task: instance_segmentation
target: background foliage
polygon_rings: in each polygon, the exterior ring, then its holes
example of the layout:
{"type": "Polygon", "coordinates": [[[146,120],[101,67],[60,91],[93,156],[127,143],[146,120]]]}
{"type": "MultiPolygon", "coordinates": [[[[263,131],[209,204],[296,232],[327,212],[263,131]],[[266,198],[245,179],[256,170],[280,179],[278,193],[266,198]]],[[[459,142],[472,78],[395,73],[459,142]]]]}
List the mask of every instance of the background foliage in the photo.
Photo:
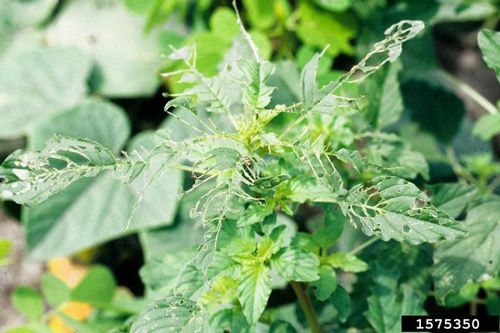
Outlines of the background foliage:
{"type": "MultiPolygon", "coordinates": [[[[398,332],[400,314],[467,312],[499,314],[499,262],[495,240],[500,236],[500,220],[498,142],[495,137],[500,131],[498,92],[500,35],[497,31],[500,4],[495,0],[369,0],[249,0],[238,2],[243,22],[262,57],[276,66],[265,85],[276,88],[260,95],[253,105],[257,109],[302,103],[312,110],[321,87],[339,78],[369,52],[388,27],[402,20],[423,20],[426,30],[405,44],[403,53],[364,81],[342,85],[342,95],[357,96],[356,105],[360,118],[341,116],[330,123],[319,117],[312,120],[312,135],[327,136],[342,163],[352,166],[341,169],[351,204],[339,208],[362,229],[354,229],[337,210],[330,210],[325,202],[309,205],[288,205],[277,201],[283,213],[273,214],[272,208],[247,210],[235,229],[224,230],[229,250],[232,237],[258,251],[258,259],[243,260],[249,253],[228,253],[241,258],[236,265],[245,283],[238,284],[229,277],[220,278],[197,304],[171,293],[197,281],[179,281],[179,274],[192,279],[187,262],[196,254],[197,246],[205,240],[201,217],[193,218],[190,213],[200,199],[196,191],[179,196],[179,188],[188,189],[193,183],[190,172],[171,169],[149,186],[119,181],[135,172],[133,168],[96,176],[95,166],[104,169],[119,156],[145,160],[163,138],[153,133],[156,129],[179,142],[197,137],[190,126],[183,126],[179,118],[191,120],[192,104],[171,97],[193,87],[184,76],[187,62],[173,50],[195,44],[197,61],[189,70],[211,79],[220,77],[225,64],[231,63],[234,41],[241,33],[230,1],[142,0],[10,0],[0,3],[0,156],[6,160],[0,173],[6,180],[23,175],[9,173],[9,162],[21,155],[7,156],[19,147],[32,154],[51,142],[58,145],[54,152],[92,153],[92,160],[81,169],[82,179],[64,178],[59,173],[31,196],[14,200],[40,204],[18,207],[8,201],[14,191],[1,185],[4,211],[19,218],[25,229],[30,258],[41,260],[70,255],[93,264],[78,284],[70,286],[52,271],[44,275],[39,290],[21,287],[12,294],[12,304],[28,319],[28,325],[10,332],[49,332],[57,328],[51,320],[57,316],[65,327],[84,332],[151,332],[158,323],[145,318],[154,317],[191,332],[198,323],[192,316],[202,306],[212,307],[217,299],[243,305],[221,309],[210,321],[211,330],[289,332],[309,330],[289,281],[308,282],[315,312],[324,331],[340,332],[354,327],[360,331],[398,332]],[[404,225],[379,224],[370,214],[363,215],[354,206],[369,202],[373,188],[382,193],[378,203],[394,215],[401,214],[405,203],[392,204],[402,193],[436,207],[443,216],[424,211],[419,219],[448,218],[457,220],[460,227],[409,233],[404,225]],[[447,63],[446,48],[480,51],[484,60],[480,80],[498,88],[485,97],[455,75],[455,64],[447,63]],[[253,221],[265,223],[268,216],[274,216],[274,224],[286,226],[284,235],[263,231],[274,247],[266,248],[266,238],[246,241],[245,230],[253,221]],[[113,257],[113,250],[143,259],[139,273],[123,269],[113,257]],[[89,315],[77,318],[64,312],[68,304],[89,304],[89,315]],[[392,178],[374,180],[379,173],[409,180],[397,183],[399,193],[390,193],[392,178]],[[66,136],[87,139],[87,148],[65,140],[66,136]],[[452,239],[462,226],[467,227],[468,237],[457,240],[452,239]],[[173,114],[160,112],[168,100],[173,114]],[[239,290],[240,300],[223,299],[239,290]],[[372,234],[388,242],[371,241],[372,234]],[[118,287],[124,283],[135,295],[118,287]],[[129,277],[140,275],[141,283],[129,277]],[[362,185],[372,179],[372,187],[362,185]],[[299,271],[286,270],[297,265],[299,271]],[[413,246],[424,241],[432,244],[413,246]]],[[[312,201],[311,187],[298,182],[291,196],[294,202],[312,201]]],[[[285,114],[269,124],[269,131],[279,133],[292,124],[293,116],[285,114]]],[[[9,242],[0,240],[0,265],[8,263],[9,242]]],[[[203,92],[194,90],[199,99],[209,102],[203,92]]],[[[212,101],[209,108],[216,112],[219,105],[212,101]]],[[[304,152],[316,149],[303,143],[304,152]]],[[[270,145],[275,138],[265,137],[270,145]]]]}

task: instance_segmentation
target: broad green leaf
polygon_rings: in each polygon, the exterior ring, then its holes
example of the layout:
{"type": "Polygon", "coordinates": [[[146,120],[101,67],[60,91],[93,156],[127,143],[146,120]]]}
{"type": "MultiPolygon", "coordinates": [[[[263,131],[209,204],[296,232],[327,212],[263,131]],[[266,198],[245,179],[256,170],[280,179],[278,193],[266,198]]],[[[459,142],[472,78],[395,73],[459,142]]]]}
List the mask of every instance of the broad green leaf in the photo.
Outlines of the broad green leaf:
{"type": "Polygon", "coordinates": [[[337,279],[335,271],[331,266],[327,265],[321,265],[319,269],[319,279],[311,282],[311,286],[315,288],[314,293],[315,291],[316,298],[320,301],[324,301],[330,297],[332,293],[336,290],[337,286],[337,279]]]}
{"type": "Polygon", "coordinates": [[[434,265],[432,273],[435,281],[436,293],[438,300],[442,301],[447,294],[457,292],[465,285],[470,282],[476,283],[498,275],[500,272],[500,258],[497,253],[500,253],[500,246],[497,240],[500,235],[500,201],[497,199],[489,201],[471,209],[467,214],[465,224],[468,229],[468,235],[465,239],[461,240],[444,241],[439,244],[434,255],[434,265]]]}
{"type": "Polygon", "coordinates": [[[0,239],[0,266],[8,264],[10,262],[9,257],[10,251],[11,253],[12,243],[8,240],[0,239]]]}
{"type": "Polygon", "coordinates": [[[347,10],[351,6],[353,1],[351,0],[314,0],[314,2],[318,4],[320,6],[328,10],[335,12],[343,12],[347,10]]]}
{"type": "Polygon", "coordinates": [[[401,241],[407,241],[413,244],[418,244],[424,242],[434,242],[445,239],[451,240],[460,238],[466,235],[465,228],[462,224],[450,218],[444,213],[433,206],[426,194],[418,189],[414,184],[395,177],[379,177],[372,181],[373,185],[358,185],[352,188],[346,200],[342,205],[344,212],[352,221],[361,225],[361,230],[369,236],[375,235],[386,241],[390,239],[401,241]]]}
{"type": "Polygon", "coordinates": [[[52,115],[72,107],[82,100],[87,92],[87,82],[91,69],[91,59],[83,53],[73,48],[66,48],[57,47],[53,48],[43,48],[22,52],[14,57],[9,57],[0,64],[0,115],[2,121],[0,125],[0,138],[13,138],[21,136],[38,123],[45,120],[52,115]]]}
{"type": "MultiPolygon", "coordinates": [[[[176,213],[176,218],[172,225],[159,229],[145,231],[140,233],[140,239],[146,261],[157,258],[161,259],[165,253],[169,253],[171,256],[197,246],[203,242],[204,230],[202,223],[197,219],[190,218],[190,213],[200,197],[193,192],[183,196],[176,213]]],[[[168,271],[169,267],[163,267],[168,271]]]]}
{"type": "Polygon", "coordinates": [[[114,154],[118,154],[130,135],[130,124],[124,111],[116,105],[104,100],[91,98],[85,100],[75,107],[69,109],[54,115],[32,129],[29,133],[29,140],[28,145],[31,150],[41,150],[46,146],[46,142],[52,138],[55,134],[75,138],[87,138],[95,141],[110,149],[114,154]]]}
{"type": "Polygon", "coordinates": [[[115,280],[111,271],[103,266],[95,265],[88,272],[82,280],[70,293],[71,300],[87,303],[98,307],[110,304],[111,301],[115,292],[116,284],[115,280]]]}
{"type": "MultiPolygon", "coordinates": [[[[144,189],[144,186],[136,184],[126,185],[106,174],[93,179],[80,180],[71,185],[67,189],[44,202],[36,207],[25,209],[22,219],[26,222],[28,244],[33,258],[49,258],[54,256],[67,255],[117,236],[150,227],[169,224],[173,219],[177,202],[177,194],[172,189],[181,186],[181,172],[171,172],[160,175],[157,181],[144,189]],[[144,198],[136,207],[139,194],[144,198]]],[[[104,144],[116,153],[122,148],[129,133],[128,121],[120,109],[106,102],[100,101],[91,101],[85,103],[80,107],[57,116],[32,132],[30,145],[35,148],[42,146],[46,137],[55,133],[89,137],[104,144]]],[[[140,153],[151,150],[156,145],[152,134],[138,136],[131,145],[131,150],[137,149],[140,153]]]]}
{"type": "Polygon", "coordinates": [[[495,114],[489,114],[481,116],[477,121],[474,126],[473,130],[473,134],[479,137],[484,140],[489,140],[500,132],[500,112],[495,114]]]}
{"type": "Polygon", "coordinates": [[[253,27],[264,30],[271,28],[275,23],[277,18],[275,15],[275,0],[270,1],[268,0],[244,0],[243,3],[250,22],[253,27]]]}
{"type": "Polygon", "coordinates": [[[56,308],[62,304],[70,300],[70,290],[68,286],[61,280],[52,274],[48,273],[43,275],[41,285],[43,295],[51,307],[56,308]]]}
{"type": "Polygon", "coordinates": [[[334,57],[340,53],[352,54],[353,50],[350,39],[354,37],[357,29],[355,19],[348,13],[327,13],[316,8],[309,1],[301,0],[298,9],[299,21],[297,27],[297,36],[306,44],[321,49],[330,44],[330,46],[327,52],[334,57]]]}
{"type": "Polygon", "coordinates": [[[42,298],[38,292],[38,291],[30,287],[17,287],[14,291],[11,299],[14,306],[16,310],[23,314],[29,321],[39,321],[41,320],[45,310],[42,298]]]}
{"type": "Polygon", "coordinates": [[[312,235],[315,242],[321,247],[326,250],[327,249],[334,244],[337,239],[341,236],[346,220],[345,216],[338,210],[326,209],[324,219],[324,223],[322,227],[315,231],[312,235]]]}
{"type": "Polygon", "coordinates": [[[310,282],[318,279],[318,271],[319,261],[315,254],[306,252],[298,248],[288,247],[280,250],[271,260],[271,268],[275,271],[282,277],[288,281],[310,282]]]}
{"type": "Polygon", "coordinates": [[[461,214],[476,195],[478,190],[473,186],[455,183],[449,183],[445,184],[441,184],[429,186],[431,193],[431,202],[439,209],[443,211],[453,218],[457,218],[461,214]]]}
{"type": "Polygon", "coordinates": [[[57,0],[32,0],[28,1],[20,0],[9,0],[7,1],[3,1],[0,5],[0,18],[5,14],[7,20],[16,27],[25,27],[31,25],[41,24],[51,13],[57,4],[57,0]]]}
{"type": "Polygon", "coordinates": [[[347,272],[353,272],[355,273],[362,272],[368,269],[368,265],[364,261],[353,255],[349,253],[341,252],[335,252],[325,258],[321,261],[335,268],[339,268],[347,272]]]}
{"type": "Polygon", "coordinates": [[[231,43],[235,37],[239,34],[239,27],[236,21],[236,17],[235,13],[230,9],[225,7],[217,8],[210,18],[210,28],[212,33],[221,38],[231,43]]]}
{"type": "Polygon", "coordinates": [[[483,54],[483,58],[488,66],[496,72],[497,78],[500,82],[500,32],[496,32],[488,29],[484,29],[479,32],[478,37],[478,43],[481,50],[483,54]]]}
{"type": "Polygon", "coordinates": [[[203,319],[200,315],[198,306],[190,300],[175,296],[172,296],[155,302],[141,313],[134,321],[130,329],[130,333],[189,333],[200,333],[204,332],[203,319]]]}
{"type": "Polygon", "coordinates": [[[337,286],[337,287],[331,296],[330,301],[337,311],[337,315],[338,319],[342,322],[346,321],[351,311],[351,306],[350,297],[346,290],[341,286],[337,286]]]}
{"type": "Polygon", "coordinates": [[[271,281],[270,270],[262,263],[254,263],[242,267],[241,272],[240,283],[238,287],[238,295],[244,314],[250,324],[256,323],[259,319],[267,304],[271,291],[271,281]]]}
{"type": "Polygon", "coordinates": [[[449,143],[459,131],[465,112],[464,104],[458,97],[451,92],[440,86],[422,81],[408,81],[402,87],[405,108],[410,111],[412,119],[417,122],[422,130],[432,133],[442,142],[449,143]]]}
{"type": "Polygon", "coordinates": [[[100,94],[112,97],[133,97],[153,94],[158,86],[159,82],[158,71],[160,63],[160,53],[158,44],[155,39],[156,33],[145,35],[143,30],[144,22],[138,17],[127,11],[121,1],[108,2],[100,4],[96,1],[76,0],[65,6],[54,23],[49,26],[46,35],[48,45],[71,46],[76,47],[95,58],[98,66],[98,73],[92,83],[100,94]]]}

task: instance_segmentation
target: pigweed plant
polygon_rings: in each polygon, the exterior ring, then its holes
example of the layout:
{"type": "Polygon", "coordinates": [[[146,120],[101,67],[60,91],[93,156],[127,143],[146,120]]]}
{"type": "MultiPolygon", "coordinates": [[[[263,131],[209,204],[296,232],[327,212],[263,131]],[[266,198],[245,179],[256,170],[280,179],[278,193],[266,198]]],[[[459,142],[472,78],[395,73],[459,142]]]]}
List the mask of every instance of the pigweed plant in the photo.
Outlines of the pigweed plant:
{"type": "MultiPolygon", "coordinates": [[[[286,315],[275,312],[267,303],[274,288],[287,286],[294,290],[302,312],[299,316],[311,332],[327,331],[324,321],[325,314],[316,309],[328,303],[341,323],[348,319],[349,294],[337,281],[337,275],[359,273],[368,270],[368,264],[356,255],[377,240],[402,244],[402,248],[413,249],[413,245],[461,239],[467,234],[466,227],[437,206],[429,193],[409,180],[428,178],[427,163],[422,155],[414,151],[395,134],[381,131],[380,122],[394,123],[394,114],[374,115],[379,121],[369,121],[363,111],[371,99],[356,88],[371,75],[397,66],[403,43],[415,37],[424,28],[421,21],[402,21],[387,29],[385,39],[375,44],[370,52],[354,67],[335,81],[321,87],[317,85],[316,74],[321,54],[316,54],[303,69],[300,79],[300,99],[289,105],[277,104],[273,99],[275,88],[268,81],[275,69],[273,64],[264,60],[240,21],[241,35],[223,61],[218,76],[206,77],[196,70],[197,53],[194,46],[171,50],[170,60],[184,63],[181,69],[163,75],[182,75],[181,82],[190,88],[170,99],[165,108],[179,128],[184,127],[187,135],[159,130],[155,149],[116,156],[106,147],[87,139],[56,136],[39,152],[16,152],[6,159],[0,170],[0,193],[20,204],[37,205],[83,177],[94,177],[106,171],[145,190],[162,174],[174,168],[192,174],[192,181],[179,195],[197,198],[191,212],[193,224],[200,220],[204,229],[204,239],[192,256],[176,274],[172,288],[127,322],[129,332],[252,332],[256,331],[295,332],[286,315]],[[334,251],[347,223],[367,235],[367,241],[349,252],[334,251]],[[316,217],[314,227],[306,228],[300,220],[300,212],[305,210],[316,217]]],[[[397,317],[405,311],[411,314],[414,304],[422,301],[417,290],[424,284],[417,270],[414,284],[408,278],[401,293],[392,295],[393,299],[369,298],[367,320],[380,332],[397,331],[397,317]]],[[[445,266],[440,286],[452,284],[454,277],[448,274],[445,266]]],[[[377,285],[392,288],[387,275],[380,274],[377,285]]],[[[410,262],[419,259],[409,251],[398,253],[410,262]]],[[[386,264],[394,258],[388,254],[386,264]]]]}

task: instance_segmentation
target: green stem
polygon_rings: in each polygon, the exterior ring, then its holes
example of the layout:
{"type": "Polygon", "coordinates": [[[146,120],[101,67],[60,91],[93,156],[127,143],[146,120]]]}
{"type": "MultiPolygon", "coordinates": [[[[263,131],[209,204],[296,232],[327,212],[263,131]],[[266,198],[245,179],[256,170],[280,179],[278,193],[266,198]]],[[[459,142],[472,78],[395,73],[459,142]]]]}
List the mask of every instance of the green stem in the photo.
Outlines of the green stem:
{"type": "Polygon", "coordinates": [[[499,112],[498,111],[494,104],[493,104],[482,95],[469,85],[456,77],[444,71],[439,71],[440,76],[455,89],[463,93],[469,97],[486,111],[491,114],[495,114],[499,112]]]}
{"type": "Polygon", "coordinates": [[[314,310],[313,306],[309,297],[307,293],[304,289],[301,283],[293,281],[290,283],[293,289],[297,296],[300,305],[304,313],[309,327],[312,333],[322,333],[321,327],[314,310]]]}
{"type": "Polygon", "coordinates": [[[370,239],[361,244],[350,252],[350,254],[355,255],[362,251],[363,250],[367,247],[376,242],[377,240],[378,242],[378,238],[374,237],[370,239]]]}

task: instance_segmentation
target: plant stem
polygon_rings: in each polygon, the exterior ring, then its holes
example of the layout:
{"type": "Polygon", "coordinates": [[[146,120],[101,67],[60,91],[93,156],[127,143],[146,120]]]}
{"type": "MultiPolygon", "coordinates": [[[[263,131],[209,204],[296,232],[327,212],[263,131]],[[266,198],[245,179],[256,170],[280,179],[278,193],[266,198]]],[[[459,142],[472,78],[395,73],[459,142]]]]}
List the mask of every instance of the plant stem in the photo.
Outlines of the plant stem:
{"type": "Polygon", "coordinates": [[[495,114],[499,112],[496,107],[488,100],[482,95],[469,85],[456,77],[444,71],[439,71],[439,73],[444,80],[448,83],[455,89],[461,92],[469,97],[486,111],[491,114],[495,114]]]}
{"type": "Polygon", "coordinates": [[[292,287],[297,296],[300,305],[304,313],[309,327],[312,333],[322,333],[321,327],[318,320],[313,307],[310,299],[307,293],[304,289],[301,283],[292,281],[291,284],[292,287]]]}
{"type": "Polygon", "coordinates": [[[378,238],[374,237],[370,239],[361,244],[357,247],[351,251],[350,250],[350,254],[355,255],[357,254],[378,240],[378,238]]]}

